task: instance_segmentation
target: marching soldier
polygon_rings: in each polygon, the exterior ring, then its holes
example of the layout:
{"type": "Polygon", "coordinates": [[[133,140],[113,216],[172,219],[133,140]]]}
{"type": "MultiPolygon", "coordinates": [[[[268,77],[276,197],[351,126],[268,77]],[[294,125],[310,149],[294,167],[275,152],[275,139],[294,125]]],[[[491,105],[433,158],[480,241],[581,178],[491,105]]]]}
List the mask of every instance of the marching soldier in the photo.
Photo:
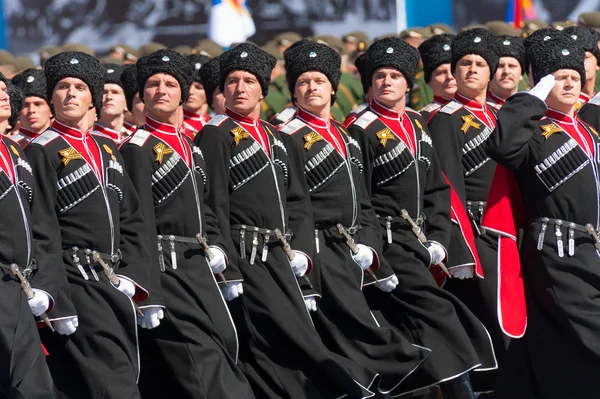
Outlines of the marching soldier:
{"type": "Polygon", "coordinates": [[[317,309],[313,307],[315,325],[324,342],[331,343],[328,348],[377,372],[381,377],[378,387],[379,391],[395,396],[405,392],[401,384],[423,361],[429,354],[429,349],[416,350],[405,338],[388,326],[381,327],[373,317],[362,290],[364,286],[373,285],[386,293],[392,291],[399,283],[390,266],[380,260],[381,244],[379,225],[361,178],[361,151],[356,140],[351,139],[342,124],[331,120],[330,107],[335,100],[340,77],[341,58],[337,52],[324,44],[305,42],[294,44],[284,53],[289,86],[298,108],[296,117],[280,128],[281,132],[289,134],[301,149],[302,168],[310,195],[319,268],[319,291],[322,296],[317,309]]]}
{"type": "Polygon", "coordinates": [[[452,74],[451,67],[451,48],[453,36],[448,34],[438,34],[423,42],[418,48],[423,65],[424,79],[431,89],[433,93],[433,102],[425,106],[419,111],[423,118],[427,122],[444,106],[450,102],[456,92],[456,81],[452,74]]]}
{"type": "Polygon", "coordinates": [[[127,110],[127,103],[121,79],[124,67],[116,64],[104,64],[104,79],[103,100],[101,114],[97,122],[94,127],[94,130],[107,136],[113,140],[118,145],[122,143],[130,134],[129,130],[125,125],[125,114],[127,110]]]}
{"type": "Polygon", "coordinates": [[[600,36],[597,31],[590,27],[574,26],[564,28],[563,32],[568,35],[580,45],[586,52],[585,64],[586,72],[586,81],[585,86],[582,86],[579,100],[576,106],[576,110],[578,110],[588,102],[595,94],[596,74],[599,69],[600,63],[600,50],[598,46],[598,41],[600,40],[600,36]]]}
{"type": "Polygon", "coordinates": [[[290,139],[259,119],[260,101],[267,93],[270,74],[276,60],[254,44],[242,43],[220,56],[220,89],[226,99],[226,113],[213,118],[195,138],[205,157],[210,188],[208,192],[207,203],[217,216],[220,230],[237,250],[229,255],[237,257],[244,282],[235,282],[223,288],[241,338],[239,363],[249,380],[256,396],[262,398],[328,398],[343,395],[354,398],[370,396],[368,388],[376,376],[362,366],[334,354],[327,349],[314,329],[307,307],[314,299],[305,302],[296,277],[310,276],[314,243],[314,225],[310,211],[310,202],[304,181],[298,150],[290,139]]]}
{"type": "Polygon", "coordinates": [[[43,316],[49,322],[45,312],[50,313],[54,306],[58,288],[63,281],[56,269],[56,264],[44,269],[37,268],[34,258],[37,254],[34,247],[30,206],[35,191],[30,164],[19,145],[4,135],[10,116],[19,116],[20,106],[12,107],[8,89],[19,91],[4,75],[0,74],[0,179],[1,183],[0,210],[4,226],[0,231],[0,272],[2,276],[0,306],[1,319],[0,324],[0,397],[9,399],[16,398],[54,398],[52,379],[46,363],[35,321],[33,316],[43,316]],[[30,283],[24,279],[32,280],[33,289],[22,285],[30,283]]]}
{"type": "Polygon", "coordinates": [[[46,87],[46,79],[43,71],[35,69],[28,69],[15,76],[12,80],[15,86],[19,87],[25,96],[24,105],[19,117],[20,126],[18,131],[13,132],[10,138],[19,143],[23,149],[34,139],[40,134],[48,129],[52,121],[53,116],[47,96],[46,87]]]}
{"type": "Polygon", "coordinates": [[[137,126],[142,126],[145,122],[145,116],[144,103],[140,100],[139,95],[137,79],[137,69],[135,65],[128,65],[122,70],[120,80],[125,96],[127,108],[130,111],[125,114],[125,120],[124,125],[130,135],[137,129],[137,126]]]}
{"type": "Polygon", "coordinates": [[[600,348],[598,344],[599,318],[600,266],[598,229],[599,209],[598,151],[600,143],[596,130],[579,119],[574,109],[581,88],[586,83],[585,51],[567,37],[539,42],[526,50],[536,86],[528,93],[518,93],[509,98],[499,112],[498,126],[486,143],[486,152],[498,163],[483,225],[500,233],[500,272],[508,290],[518,291],[519,301],[511,305],[527,316],[523,338],[511,342],[496,390],[496,398],[597,398],[597,377],[600,372],[600,348]],[[519,229],[523,229],[519,249],[516,242],[519,229]]]}
{"type": "Polygon", "coordinates": [[[519,84],[525,71],[525,50],[522,39],[518,37],[505,35],[496,37],[497,43],[496,48],[499,59],[498,64],[498,68],[489,84],[487,99],[487,103],[497,110],[503,105],[505,100],[519,90],[519,84]]]}
{"type": "Polygon", "coordinates": [[[65,52],[50,58],[46,64],[47,95],[51,100],[56,116],[50,128],[27,146],[26,153],[30,160],[36,189],[32,202],[32,211],[39,269],[60,267],[57,273],[65,274],[69,284],[58,292],[52,319],[56,334],[44,328],[40,333],[44,344],[50,353],[47,361],[59,395],[67,398],[140,397],[136,382],[139,370],[139,357],[137,345],[137,318],[135,304],[147,298],[150,259],[139,199],[123,167],[123,161],[114,142],[105,136],[90,133],[91,122],[87,112],[91,109],[101,110],[104,72],[98,60],[82,52],[65,52]]]}
{"type": "Polygon", "coordinates": [[[193,66],[184,57],[172,50],[160,50],[137,60],[138,88],[147,113],[146,122],[121,148],[126,168],[140,197],[141,205],[149,235],[149,247],[158,249],[158,254],[151,259],[152,274],[159,274],[166,311],[159,301],[154,301],[155,306],[143,308],[144,318],[139,320],[142,326],[146,325],[150,329],[140,331],[141,357],[143,366],[139,385],[143,397],[213,398],[254,398],[248,382],[236,364],[238,343],[235,327],[213,274],[221,274],[227,267],[230,280],[222,285],[242,280],[234,262],[229,262],[225,253],[226,243],[219,232],[214,214],[203,202],[208,188],[203,155],[187,136],[178,132],[178,109],[181,103],[186,101],[192,86],[193,66]]]}
{"type": "Polygon", "coordinates": [[[200,78],[206,94],[206,100],[214,115],[222,114],[225,113],[225,99],[219,88],[220,64],[218,57],[210,59],[200,70],[200,78]]]}
{"type": "Polygon", "coordinates": [[[207,96],[202,81],[200,71],[203,67],[211,58],[204,55],[194,54],[186,57],[187,61],[193,66],[193,79],[189,93],[189,97],[183,106],[183,113],[184,115],[183,126],[190,135],[191,141],[195,136],[210,119],[208,108],[207,96]]]}
{"type": "Polygon", "coordinates": [[[373,99],[368,108],[359,114],[349,129],[352,137],[360,144],[362,173],[382,230],[380,238],[384,243],[383,257],[391,265],[401,284],[387,296],[370,287],[365,289],[365,294],[377,316],[414,339],[417,344],[430,348],[432,352],[412,385],[413,389],[440,384],[445,398],[473,398],[467,372],[471,370],[496,368],[496,363],[488,334],[472,313],[453,295],[439,288],[428,269],[446,262],[451,229],[450,216],[450,190],[442,174],[436,152],[433,148],[425,120],[420,114],[406,106],[406,94],[413,82],[419,59],[419,52],[398,38],[387,38],[374,43],[366,53],[368,65],[366,69],[373,99]]]}

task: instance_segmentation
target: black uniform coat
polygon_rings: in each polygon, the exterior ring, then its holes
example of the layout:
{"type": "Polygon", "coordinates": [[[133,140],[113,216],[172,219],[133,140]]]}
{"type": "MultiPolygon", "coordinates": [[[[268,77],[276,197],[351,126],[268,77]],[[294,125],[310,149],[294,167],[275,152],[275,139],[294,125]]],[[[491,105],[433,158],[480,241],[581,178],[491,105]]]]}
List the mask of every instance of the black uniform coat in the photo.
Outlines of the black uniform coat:
{"type": "Polygon", "coordinates": [[[381,239],[384,243],[384,255],[401,282],[389,298],[372,289],[366,290],[366,295],[376,315],[402,331],[419,344],[432,349],[423,371],[412,383],[413,389],[450,379],[474,368],[494,368],[496,364],[489,337],[484,327],[465,305],[453,295],[437,286],[428,268],[431,262],[429,253],[426,248],[417,238],[407,222],[400,222],[402,209],[406,210],[413,220],[425,219],[424,230],[427,239],[446,247],[450,239],[450,189],[442,174],[436,152],[433,148],[424,118],[417,112],[408,108],[402,117],[402,126],[397,113],[375,103],[372,108],[363,111],[349,128],[351,136],[359,142],[362,149],[363,176],[375,210],[381,218],[390,217],[397,218],[390,225],[390,238],[384,220],[381,239]],[[417,152],[413,155],[407,146],[403,134],[397,131],[401,125],[412,138],[417,152]]]}
{"type": "MultiPolygon", "coordinates": [[[[27,298],[20,285],[19,281],[11,272],[10,265],[15,263],[23,269],[29,265],[34,258],[34,254],[30,207],[30,203],[35,193],[31,166],[18,144],[2,135],[0,146],[4,146],[5,154],[0,152],[1,162],[7,166],[14,176],[14,184],[4,167],[0,168],[0,216],[2,223],[0,230],[0,274],[1,278],[0,301],[0,384],[0,398],[54,398],[52,381],[45,359],[35,321],[28,304],[27,298]]],[[[38,269],[35,273],[36,282],[32,282],[34,288],[44,290],[51,298],[56,297],[56,288],[60,283],[60,278],[65,276],[57,272],[56,265],[50,265],[49,269],[38,269]]]]}
{"type": "Polygon", "coordinates": [[[381,374],[380,391],[397,394],[403,392],[400,383],[416,369],[429,354],[429,350],[418,349],[410,344],[408,340],[389,327],[380,327],[371,312],[362,291],[365,273],[352,258],[352,254],[344,238],[334,231],[337,222],[346,227],[361,225],[361,229],[354,237],[356,242],[366,245],[374,251],[375,263],[381,267],[375,272],[381,280],[389,278],[394,275],[388,264],[377,261],[381,250],[381,236],[379,224],[370,202],[360,175],[362,167],[361,152],[357,142],[351,138],[341,124],[333,121],[329,124],[299,108],[297,117],[282,127],[281,132],[290,135],[302,150],[302,167],[310,195],[319,251],[317,257],[321,279],[322,298],[318,302],[318,310],[313,316],[317,330],[330,349],[381,374]],[[340,141],[346,154],[346,159],[328,140],[328,136],[340,141]]]}
{"type": "MultiPolygon", "coordinates": [[[[245,240],[245,256],[241,256],[240,246],[229,258],[237,255],[243,280],[244,294],[229,303],[240,337],[239,363],[251,383],[257,398],[329,398],[348,393],[352,397],[367,397],[368,393],[355,382],[370,381],[362,366],[346,361],[332,353],[325,347],[314,328],[304,303],[301,291],[282,247],[274,242],[269,243],[266,261],[261,261],[264,236],[258,235],[258,253],[253,265],[249,262],[252,246],[252,233],[247,232],[245,240]]],[[[312,258],[314,244],[314,225],[310,211],[310,201],[305,184],[299,173],[302,167],[295,145],[287,135],[282,135],[265,122],[258,122],[267,135],[270,157],[256,140],[234,119],[226,115],[218,115],[211,120],[195,138],[205,157],[210,185],[207,202],[218,218],[220,230],[235,244],[240,242],[239,225],[271,229],[292,230],[294,235],[291,246],[312,258]]]]}
{"type": "Polygon", "coordinates": [[[600,92],[599,92],[581,107],[577,112],[579,118],[583,121],[587,123],[597,130],[600,129],[600,92]]]}
{"type": "Polygon", "coordinates": [[[499,382],[496,398],[596,398],[598,394],[597,377],[600,373],[600,294],[600,256],[592,238],[586,232],[574,231],[574,247],[571,255],[568,250],[568,222],[585,225],[589,223],[598,231],[600,201],[599,160],[600,139],[594,129],[567,116],[561,117],[565,124],[542,118],[547,112],[544,102],[526,93],[518,93],[507,100],[499,113],[499,126],[486,145],[487,152],[501,165],[513,172],[521,194],[526,218],[529,222],[541,217],[564,220],[561,229],[564,253],[560,258],[558,251],[557,226],[549,224],[538,247],[542,223],[530,223],[525,229],[520,250],[528,320],[524,338],[512,341],[499,382]],[[575,128],[594,145],[593,156],[587,155],[580,144],[566,130],[575,128]]]}
{"type": "Polygon", "coordinates": [[[94,165],[103,172],[101,182],[89,163],[73,147],[78,139],[81,143],[81,134],[55,121],[52,127],[27,146],[26,152],[30,160],[36,185],[36,193],[32,202],[32,212],[36,242],[36,253],[39,269],[63,266],[69,285],[57,293],[56,306],[52,313],[52,320],[78,315],[79,326],[73,335],[61,336],[46,329],[41,330],[42,341],[50,353],[48,363],[60,397],[75,398],[135,398],[140,396],[136,384],[139,371],[139,357],[137,345],[137,318],[130,298],[111,285],[106,276],[96,267],[99,282],[94,279],[83,249],[91,249],[107,254],[122,253],[122,260],[116,273],[122,278],[128,278],[136,284],[135,300],[143,300],[149,294],[143,289],[149,285],[150,258],[139,199],[123,166],[123,160],[114,142],[109,137],[93,134],[85,142],[97,146],[101,159],[100,165],[94,165]],[[75,263],[75,255],[90,279],[85,280],[75,263]],[[75,253],[71,250],[75,245],[79,250],[75,253]]]}
{"type": "Polygon", "coordinates": [[[159,327],[149,330],[140,329],[140,341],[142,366],[139,389],[144,397],[213,398],[253,398],[249,384],[236,364],[238,345],[236,330],[222,295],[199,243],[170,242],[166,239],[171,235],[195,239],[197,233],[207,236],[207,242],[224,250],[226,246],[217,226],[215,214],[204,204],[208,183],[203,155],[187,136],[179,134],[174,126],[159,123],[149,118],[147,125],[137,130],[121,148],[127,171],[139,195],[149,237],[149,246],[153,249],[152,264],[153,275],[158,273],[166,307],[165,316],[159,327]],[[172,249],[175,249],[176,265],[172,263],[172,249]],[[159,234],[163,240],[156,241],[159,234]],[[190,165],[185,161],[191,157],[190,165]]]}

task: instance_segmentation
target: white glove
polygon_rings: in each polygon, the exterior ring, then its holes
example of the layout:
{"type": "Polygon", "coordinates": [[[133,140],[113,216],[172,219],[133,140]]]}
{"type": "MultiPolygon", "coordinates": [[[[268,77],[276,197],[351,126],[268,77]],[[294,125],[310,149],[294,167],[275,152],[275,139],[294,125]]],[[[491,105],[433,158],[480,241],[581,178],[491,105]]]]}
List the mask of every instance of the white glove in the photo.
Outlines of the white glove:
{"type": "Polygon", "coordinates": [[[213,259],[209,261],[209,264],[214,275],[215,274],[222,273],[226,268],[226,260],[224,252],[219,248],[215,247],[211,247],[213,256],[213,259]]]}
{"type": "Polygon", "coordinates": [[[439,244],[435,242],[431,242],[428,244],[430,244],[427,248],[428,251],[430,255],[431,261],[430,265],[437,265],[443,262],[446,256],[446,254],[443,247],[439,244]]]}
{"type": "Polygon", "coordinates": [[[473,278],[474,276],[474,271],[472,266],[462,266],[460,267],[451,268],[447,271],[455,278],[457,278],[461,280],[466,279],[473,278]]]}
{"type": "Polygon", "coordinates": [[[79,317],[76,316],[67,318],[53,321],[52,324],[56,332],[57,332],[61,335],[69,335],[73,334],[76,330],[78,326],[78,318],[79,317]]]}
{"type": "Polygon", "coordinates": [[[308,263],[309,265],[308,259],[306,255],[298,251],[294,251],[295,257],[290,262],[291,267],[295,276],[300,277],[304,276],[308,269],[308,263]]]}
{"type": "Polygon", "coordinates": [[[43,291],[33,288],[34,296],[28,300],[29,307],[34,316],[39,316],[48,310],[50,303],[50,299],[47,293],[43,291]]]}
{"type": "Polygon", "coordinates": [[[238,297],[243,294],[243,286],[241,282],[231,282],[226,285],[222,286],[221,290],[224,297],[227,301],[230,301],[238,297]]]}
{"type": "Polygon", "coordinates": [[[359,251],[357,254],[352,255],[353,260],[360,266],[362,270],[368,269],[372,265],[374,256],[371,249],[365,245],[361,244],[357,244],[359,251]]]}
{"type": "Polygon", "coordinates": [[[129,280],[128,279],[119,277],[119,284],[116,288],[120,291],[126,294],[129,298],[133,298],[134,295],[136,290],[134,284],[129,280]]]}
{"type": "Polygon", "coordinates": [[[541,79],[528,93],[534,96],[543,101],[545,101],[547,97],[552,90],[554,86],[555,82],[555,78],[552,74],[548,74],[541,79]]]}
{"type": "Polygon", "coordinates": [[[162,320],[164,316],[164,312],[162,308],[157,306],[152,306],[150,307],[141,309],[144,316],[138,318],[138,324],[141,328],[148,329],[152,329],[160,325],[160,320],[162,320]]]}
{"type": "Polygon", "coordinates": [[[379,282],[375,284],[378,288],[384,292],[390,292],[394,290],[397,286],[399,283],[398,279],[395,274],[393,276],[389,278],[379,282]]]}
{"type": "Polygon", "coordinates": [[[315,297],[304,297],[304,299],[305,305],[309,313],[310,312],[316,312],[317,308],[317,303],[315,297]]]}

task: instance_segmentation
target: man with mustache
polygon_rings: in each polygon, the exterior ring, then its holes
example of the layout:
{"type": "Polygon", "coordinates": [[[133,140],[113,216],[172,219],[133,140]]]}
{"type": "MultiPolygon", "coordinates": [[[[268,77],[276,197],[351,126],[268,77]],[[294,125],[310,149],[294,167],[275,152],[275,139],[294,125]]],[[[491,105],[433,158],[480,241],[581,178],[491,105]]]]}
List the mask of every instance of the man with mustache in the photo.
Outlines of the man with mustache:
{"type": "Polygon", "coordinates": [[[498,109],[503,105],[506,99],[517,92],[520,81],[524,73],[525,57],[525,50],[522,38],[506,35],[495,36],[497,41],[496,46],[499,59],[498,68],[489,84],[487,100],[488,104],[498,109]]]}

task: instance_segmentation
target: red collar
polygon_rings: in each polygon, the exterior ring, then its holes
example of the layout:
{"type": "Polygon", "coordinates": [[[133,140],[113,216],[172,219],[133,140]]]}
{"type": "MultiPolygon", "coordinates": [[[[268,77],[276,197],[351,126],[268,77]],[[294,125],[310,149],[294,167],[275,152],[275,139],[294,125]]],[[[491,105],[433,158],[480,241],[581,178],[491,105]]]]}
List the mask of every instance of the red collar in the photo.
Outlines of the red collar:
{"type": "Polygon", "coordinates": [[[18,132],[27,137],[33,139],[40,135],[42,133],[35,133],[26,129],[22,127],[20,128],[19,128],[18,132]]]}
{"type": "Polygon", "coordinates": [[[448,99],[444,97],[436,96],[434,94],[433,101],[434,102],[438,103],[442,105],[447,105],[450,101],[451,103],[452,99],[448,99]]]}
{"type": "Polygon", "coordinates": [[[254,125],[258,125],[260,120],[260,119],[255,120],[252,118],[248,116],[243,115],[236,112],[227,107],[226,108],[225,113],[237,122],[254,125]]]}
{"type": "Polygon", "coordinates": [[[479,111],[485,111],[485,105],[481,104],[478,102],[462,95],[457,92],[454,99],[466,107],[466,108],[479,111]]]}
{"type": "Polygon", "coordinates": [[[501,106],[502,105],[505,103],[505,99],[499,97],[495,95],[490,91],[489,90],[487,96],[490,101],[501,106]]]}
{"type": "Polygon", "coordinates": [[[51,129],[60,134],[68,136],[72,138],[82,140],[85,138],[89,137],[89,129],[83,133],[75,128],[67,125],[61,122],[56,119],[54,119],[51,125],[51,129]]]}
{"type": "Polygon", "coordinates": [[[121,133],[110,128],[102,125],[98,123],[96,123],[94,127],[94,131],[95,130],[110,137],[113,141],[119,141],[123,138],[121,133]]]}
{"type": "Polygon", "coordinates": [[[202,120],[203,116],[190,110],[185,107],[183,107],[184,116],[187,120],[188,119],[202,120]]]}
{"type": "Polygon", "coordinates": [[[588,102],[591,98],[591,97],[582,92],[580,92],[579,99],[579,101],[583,103],[584,104],[588,102]]]}
{"type": "Polygon", "coordinates": [[[554,121],[558,122],[572,125],[576,125],[578,120],[576,112],[573,117],[570,116],[560,111],[548,108],[547,113],[546,111],[546,116],[554,121]]]}
{"type": "Polygon", "coordinates": [[[329,120],[325,120],[299,107],[297,109],[297,117],[304,121],[306,123],[313,126],[325,129],[328,129],[330,124],[329,120]]]}
{"type": "Polygon", "coordinates": [[[176,126],[169,124],[160,122],[154,119],[149,116],[146,116],[145,125],[146,129],[151,132],[156,131],[166,134],[177,135],[178,133],[178,129],[176,126]]]}
{"type": "Polygon", "coordinates": [[[403,116],[404,116],[404,113],[401,115],[396,111],[385,106],[381,104],[375,100],[373,100],[370,106],[372,111],[380,116],[387,118],[401,121],[403,116]]]}

